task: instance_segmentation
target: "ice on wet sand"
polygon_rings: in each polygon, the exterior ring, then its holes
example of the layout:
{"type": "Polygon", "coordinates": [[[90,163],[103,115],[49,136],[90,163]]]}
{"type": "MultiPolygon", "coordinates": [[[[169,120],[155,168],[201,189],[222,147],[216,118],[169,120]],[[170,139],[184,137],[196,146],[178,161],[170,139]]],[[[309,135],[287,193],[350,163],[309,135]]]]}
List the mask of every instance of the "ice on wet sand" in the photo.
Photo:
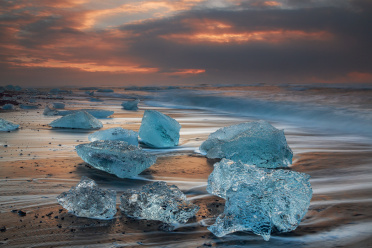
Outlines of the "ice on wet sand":
{"type": "Polygon", "coordinates": [[[154,110],[145,110],[141,125],[139,131],[139,135],[143,142],[147,145],[151,147],[158,148],[167,148],[177,146],[179,142],[179,133],[181,126],[176,120],[166,115],[154,110]]]}
{"type": "Polygon", "coordinates": [[[130,145],[127,143],[122,141],[108,140],[103,141],[96,141],[86,144],[81,144],[76,147],[77,154],[86,162],[96,168],[115,175],[121,178],[127,178],[136,176],[144,170],[148,168],[156,162],[156,156],[147,152],[136,146],[130,145]]]}
{"type": "Polygon", "coordinates": [[[272,231],[287,232],[294,230],[299,224],[301,220],[305,215],[308,209],[312,195],[312,190],[309,181],[310,176],[306,174],[288,170],[276,169],[265,169],[225,159],[214,165],[214,170],[209,177],[207,191],[211,193],[226,199],[226,203],[224,211],[217,219],[214,225],[210,226],[208,229],[217,236],[221,237],[229,233],[240,231],[249,231],[262,236],[265,240],[269,240],[272,231]]]}
{"type": "Polygon", "coordinates": [[[122,107],[126,110],[138,110],[138,106],[139,100],[137,99],[135,100],[127,101],[123,101],[121,105],[122,105],[122,107]]]}
{"type": "Polygon", "coordinates": [[[118,140],[127,142],[130,145],[138,146],[138,132],[121,128],[122,127],[114,127],[116,128],[112,128],[100,131],[95,132],[89,135],[88,138],[91,142],[98,140],[118,140]]]}
{"type": "Polygon", "coordinates": [[[116,192],[113,190],[105,190],[98,187],[94,180],[88,178],[83,176],[79,182],[76,187],[72,187],[68,192],[64,192],[57,197],[58,203],[63,207],[73,214],[79,217],[83,217],[99,219],[111,219],[116,213],[116,192]]]}
{"type": "Polygon", "coordinates": [[[7,131],[11,131],[15,130],[19,128],[19,125],[7,120],[0,118],[0,131],[7,132],[7,131]]]}
{"type": "Polygon", "coordinates": [[[161,181],[146,185],[137,191],[138,190],[131,190],[125,191],[123,195],[120,198],[121,202],[120,209],[128,216],[142,219],[153,220],[157,220],[173,225],[185,223],[197,213],[199,209],[199,206],[193,204],[187,200],[185,195],[174,185],[169,186],[164,182],[161,181]]]}
{"type": "Polygon", "coordinates": [[[107,118],[111,115],[114,114],[114,111],[107,110],[95,109],[80,109],[78,110],[60,110],[59,109],[58,114],[63,116],[68,115],[74,113],[78,111],[84,111],[88,113],[96,118],[107,118]]]}
{"type": "Polygon", "coordinates": [[[241,161],[245,163],[268,168],[286,167],[292,163],[293,154],[286,141],[283,130],[278,130],[266,121],[259,121],[255,122],[247,122],[222,128],[211,134],[210,134],[208,138],[200,147],[201,152],[206,153],[207,158],[225,158],[236,161],[241,161]]]}
{"type": "Polygon", "coordinates": [[[76,111],[69,115],[65,116],[53,121],[49,124],[51,127],[58,128],[64,128],[83,129],[98,129],[103,127],[103,124],[97,119],[88,113],[84,111],[76,111]]]}

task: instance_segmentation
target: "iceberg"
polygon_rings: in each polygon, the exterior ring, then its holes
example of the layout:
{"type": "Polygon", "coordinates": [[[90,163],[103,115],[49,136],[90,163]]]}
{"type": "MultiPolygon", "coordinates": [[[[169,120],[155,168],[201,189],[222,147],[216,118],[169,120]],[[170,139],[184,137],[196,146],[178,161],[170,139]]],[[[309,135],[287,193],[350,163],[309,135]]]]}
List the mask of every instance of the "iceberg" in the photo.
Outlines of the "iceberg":
{"type": "Polygon", "coordinates": [[[6,132],[15,130],[19,128],[19,125],[14,123],[1,118],[0,119],[0,131],[6,132]]]}
{"type": "Polygon", "coordinates": [[[58,109],[64,109],[65,108],[65,104],[63,103],[57,102],[53,102],[55,103],[52,103],[53,108],[58,109]]]}
{"type": "Polygon", "coordinates": [[[20,107],[22,109],[38,109],[39,108],[38,105],[25,104],[21,104],[20,107]]]}
{"type": "Polygon", "coordinates": [[[49,124],[51,127],[58,128],[64,128],[85,129],[98,129],[103,127],[103,124],[97,119],[90,114],[84,111],[77,111],[69,115],[67,115],[53,121],[49,124]]]}
{"type": "Polygon", "coordinates": [[[2,106],[2,109],[5,110],[13,110],[15,108],[13,104],[6,104],[2,106]]]}
{"type": "Polygon", "coordinates": [[[258,121],[256,122],[247,122],[222,128],[209,135],[208,139],[200,145],[200,152],[205,153],[208,158],[226,158],[235,161],[242,161],[243,163],[252,164],[260,167],[271,168],[286,167],[292,163],[293,154],[287,143],[283,130],[278,130],[266,121],[258,121]]]}
{"type": "Polygon", "coordinates": [[[113,114],[114,114],[114,111],[107,110],[93,109],[81,109],[77,110],[60,110],[59,109],[58,114],[64,116],[74,113],[78,111],[84,111],[90,114],[96,118],[107,118],[113,114]]]}
{"type": "Polygon", "coordinates": [[[229,233],[240,231],[250,231],[263,237],[266,241],[269,240],[271,232],[275,230],[279,232],[288,232],[296,229],[300,222],[307,212],[312,196],[312,190],[309,180],[310,176],[306,174],[282,169],[266,169],[229,160],[224,159],[214,165],[214,170],[208,178],[207,192],[211,193],[226,199],[226,203],[224,211],[217,219],[215,223],[211,226],[208,229],[217,236],[221,237],[229,233]]]}
{"type": "Polygon", "coordinates": [[[126,110],[138,110],[138,107],[139,99],[135,99],[137,100],[125,101],[123,101],[121,105],[122,105],[122,107],[126,110]]]}
{"type": "Polygon", "coordinates": [[[96,168],[115,175],[120,178],[128,178],[136,176],[144,170],[148,168],[156,162],[156,156],[144,151],[140,148],[129,144],[127,142],[111,140],[106,140],[104,141],[96,141],[86,144],[81,144],[76,147],[77,154],[86,162],[96,168]]]}
{"type": "Polygon", "coordinates": [[[112,128],[100,131],[97,131],[89,135],[88,138],[91,142],[98,140],[115,140],[124,141],[128,143],[130,145],[138,146],[138,132],[121,128],[122,127],[114,127],[116,128],[112,128]]]}
{"type": "Polygon", "coordinates": [[[143,142],[147,145],[151,147],[158,148],[167,148],[177,146],[179,142],[179,133],[181,126],[176,120],[170,117],[155,110],[145,110],[142,121],[139,131],[139,135],[143,142]]]}
{"type": "Polygon", "coordinates": [[[199,208],[198,206],[193,204],[187,200],[185,195],[174,185],[168,186],[165,182],[159,181],[144,186],[139,190],[129,190],[124,192],[120,199],[121,200],[120,209],[128,216],[141,219],[156,220],[172,225],[182,224],[187,222],[191,218],[198,212],[199,208]]]}
{"type": "Polygon", "coordinates": [[[68,192],[64,192],[57,197],[57,200],[59,204],[73,214],[79,217],[84,217],[98,219],[112,219],[116,212],[116,191],[112,190],[108,190],[100,189],[95,182],[95,181],[84,176],[83,176],[79,182],[76,187],[72,187],[68,192]]]}

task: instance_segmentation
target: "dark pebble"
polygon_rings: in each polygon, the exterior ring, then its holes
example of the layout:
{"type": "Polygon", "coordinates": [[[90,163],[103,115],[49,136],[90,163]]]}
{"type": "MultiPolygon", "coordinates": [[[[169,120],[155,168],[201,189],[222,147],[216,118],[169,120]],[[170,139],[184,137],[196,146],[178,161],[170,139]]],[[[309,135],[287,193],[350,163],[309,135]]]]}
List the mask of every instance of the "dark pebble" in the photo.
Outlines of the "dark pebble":
{"type": "Polygon", "coordinates": [[[22,217],[25,216],[26,216],[26,212],[25,212],[21,210],[19,210],[18,213],[18,215],[22,217]]]}

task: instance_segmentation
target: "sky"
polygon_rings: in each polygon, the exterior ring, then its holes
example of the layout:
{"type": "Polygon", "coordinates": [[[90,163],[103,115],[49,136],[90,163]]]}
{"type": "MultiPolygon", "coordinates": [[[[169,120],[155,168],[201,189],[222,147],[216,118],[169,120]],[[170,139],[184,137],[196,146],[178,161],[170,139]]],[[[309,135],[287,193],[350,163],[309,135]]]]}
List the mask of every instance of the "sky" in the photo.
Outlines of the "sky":
{"type": "Polygon", "coordinates": [[[372,83],[372,0],[282,0],[278,1],[236,0],[103,0],[0,0],[0,85],[11,84],[25,86],[106,86],[151,85],[220,84],[285,83],[372,83]]]}

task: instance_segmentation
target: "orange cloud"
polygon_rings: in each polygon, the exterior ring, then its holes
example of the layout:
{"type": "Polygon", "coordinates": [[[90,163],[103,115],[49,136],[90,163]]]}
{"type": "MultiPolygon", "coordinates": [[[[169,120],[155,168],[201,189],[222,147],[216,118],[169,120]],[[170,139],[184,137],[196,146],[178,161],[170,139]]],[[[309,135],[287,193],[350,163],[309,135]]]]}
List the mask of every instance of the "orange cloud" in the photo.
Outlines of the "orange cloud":
{"type": "Polygon", "coordinates": [[[171,75],[189,75],[205,73],[206,70],[204,69],[180,69],[174,72],[170,72],[164,74],[171,75]]]}
{"type": "Polygon", "coordinates": [[[240,32],[215,32],[210,32],[187,34],[176,34],[164,35],[160,36],[161,38],[178,42],[183,43],[234,43],[259,42],[278,43],[283,42],[287,40],[302,39],[311,40],[326,40],[331,38],[331,34],[324,31],[316,32],[308,32],[297,30],[271,30],[267,31],[262,31],[240,32]]]}

